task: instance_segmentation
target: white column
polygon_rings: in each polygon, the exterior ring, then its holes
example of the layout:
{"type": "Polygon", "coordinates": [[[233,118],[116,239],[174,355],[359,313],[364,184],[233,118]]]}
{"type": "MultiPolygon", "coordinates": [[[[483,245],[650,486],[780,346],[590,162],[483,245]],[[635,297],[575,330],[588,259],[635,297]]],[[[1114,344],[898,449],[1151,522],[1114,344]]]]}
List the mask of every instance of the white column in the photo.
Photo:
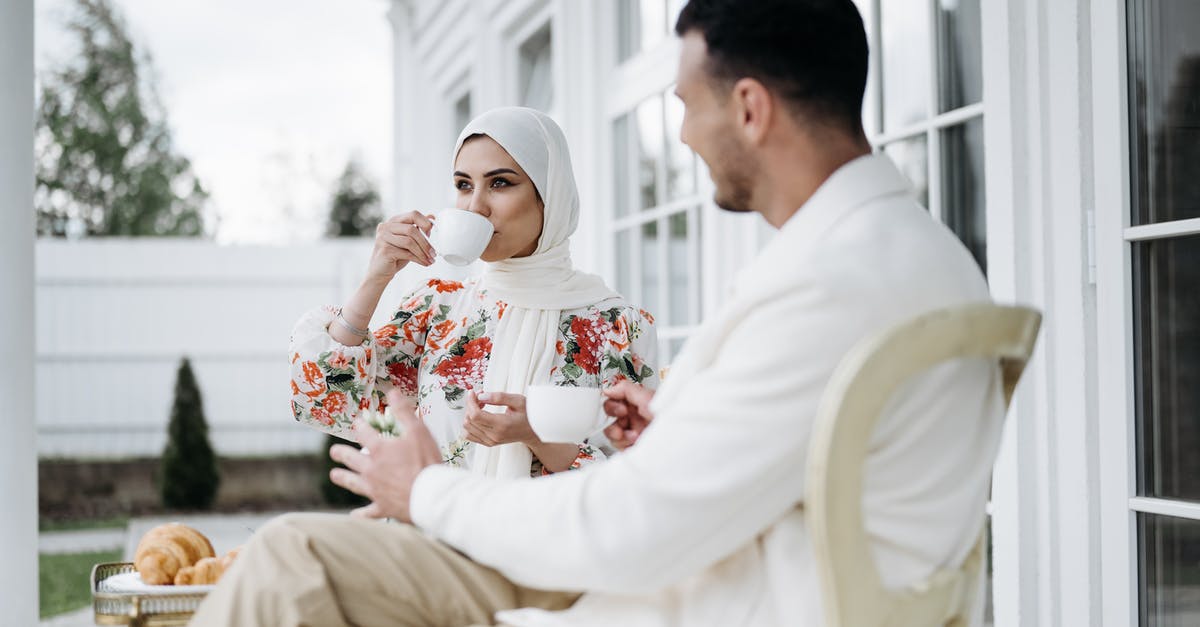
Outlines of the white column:
{"type": "Polygon", "coordinates": [[[34,404],[34,303],[33,138],[34,110],[33,0],[6,0],[0,3],[0,41],[6,42],[0,58],[0,170],[0,213],[3,217],[0,241],[0,350],[0,398],[5,399],[0,421],[3,431],[0,448],[0,551],[5,563],[0,572],[0,621],[12,625],[37,625],[38,619],[37,500],[37,477],[34,404]]]}
{"type": "Polygon", "coordinates": [[[392,175],[394,190],[392,197],[393,206],[384,208],[390,214],[417,209],[420,203],[417,192],[421,187],[417,171],[417,157],[419,143],[416,136],[414,109],[417,95],[421,89],[416,80],[414,40],[412,32],[415,10],[409,0],[393,0],[388,16],[393,32],[392,64],[393,86],[393,156],[392,175]]]}

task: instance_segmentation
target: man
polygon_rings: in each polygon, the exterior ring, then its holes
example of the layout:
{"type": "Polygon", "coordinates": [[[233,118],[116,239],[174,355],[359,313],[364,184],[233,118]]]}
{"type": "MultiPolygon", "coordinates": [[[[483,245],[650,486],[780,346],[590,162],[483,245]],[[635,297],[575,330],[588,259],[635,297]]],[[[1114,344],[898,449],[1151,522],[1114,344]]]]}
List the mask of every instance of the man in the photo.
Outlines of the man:
{"type": "MultiPolygon", "coordinates": [[[[913,315],[951,304],[989,299],[985,282],[966,250],[911,199],[911,187],[886,157],[872,155],[859,122],[868,50],[861,18],[850,0],[691,0],[675,26],[682,39],[676,92],[686,105],[681,138],[709,164],[717,204],[731,211],[761,213],[780,233],[742,273],[724,304],[692,337],[656,397],[629,385],[611,390],[607,409],[621,419],[608,433],[627,452],[589,470],[524,481],[501,481],[446,468],[421,422],[408,410],[400,411],[406,435],[385,441],[361,426],[355,430],[371,456],[337,445],[330,453],[352,470],[334,472],[336,482],[373,500],[360,514],[412,522],[412,526],[336,516],[291,515],[263,527],[197,615],[194,625],[543,625],[818,625],[821,617],[818,582],[805,529],[803,485],[810,430],[822,391],[837,362],[858,340],[913,315]]],[[[882,420],[872,443],[864,502],[875,557],[887,585],[904,585],[964,559],[982,522],[991,461],[998,443],[1002,404],[994,364],[973,361],[935,370],[912,385],[882,420]]]]}

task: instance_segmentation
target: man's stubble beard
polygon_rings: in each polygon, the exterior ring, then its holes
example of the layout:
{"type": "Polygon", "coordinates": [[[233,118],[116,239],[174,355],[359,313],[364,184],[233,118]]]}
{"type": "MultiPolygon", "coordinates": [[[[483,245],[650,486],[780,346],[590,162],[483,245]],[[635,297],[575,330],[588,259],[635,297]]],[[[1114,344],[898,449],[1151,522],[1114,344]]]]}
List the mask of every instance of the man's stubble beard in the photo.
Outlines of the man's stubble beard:
{"type": "Polygon", "coordinates": [[[752,212],[753,182],[753,174],[757,161],[730,141],[720,154],[725,155],[720,161],[720,171],[713,171],[718,175],[713,177],[715,186],[714,203],[723,210],[736,213],[752,212]]]}

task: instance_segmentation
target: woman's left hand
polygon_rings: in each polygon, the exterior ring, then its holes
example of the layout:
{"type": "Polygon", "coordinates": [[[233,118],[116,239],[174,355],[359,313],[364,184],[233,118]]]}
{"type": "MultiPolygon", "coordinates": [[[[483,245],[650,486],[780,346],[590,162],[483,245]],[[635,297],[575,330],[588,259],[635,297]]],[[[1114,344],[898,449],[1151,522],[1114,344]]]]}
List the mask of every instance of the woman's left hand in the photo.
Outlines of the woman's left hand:
{"type": "Polygon", "coordinates": [[[539,444],[539,440],[529,424],[525,408],[525,396],[518,394],[500,393],[494,392],[478,394],[472,391],[467,393],[464,426],[467,440],[488,446],[512,443],[539,444]],[[508,410],[503,413],[488,412],[483,409],[482,404],[505,406],[508,410]]]}

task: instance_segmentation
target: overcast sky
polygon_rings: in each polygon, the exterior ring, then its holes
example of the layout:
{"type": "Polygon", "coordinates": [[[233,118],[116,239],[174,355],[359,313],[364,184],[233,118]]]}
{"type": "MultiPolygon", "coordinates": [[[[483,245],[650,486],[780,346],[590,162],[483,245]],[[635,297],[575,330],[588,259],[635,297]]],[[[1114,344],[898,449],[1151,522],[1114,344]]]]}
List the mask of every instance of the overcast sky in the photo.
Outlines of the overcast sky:
{"type": "MultiPolygon", "coordinates": [[[[314,239],[322,233],[333,183],[352,154],[358,154],[386,197],[390,193],[391,115],[391,39],[386,0],[113,0],[123,13],[135,44],[150,52],[177,149],[187,157],[212,195],[210,208],[219,216],[218,241],[229,243],[284,243],[314,239]]],[[[74,52],[73,43],[62,27],[73,0],[37,0],[36,59],[39,75],[74,52]]]]}

